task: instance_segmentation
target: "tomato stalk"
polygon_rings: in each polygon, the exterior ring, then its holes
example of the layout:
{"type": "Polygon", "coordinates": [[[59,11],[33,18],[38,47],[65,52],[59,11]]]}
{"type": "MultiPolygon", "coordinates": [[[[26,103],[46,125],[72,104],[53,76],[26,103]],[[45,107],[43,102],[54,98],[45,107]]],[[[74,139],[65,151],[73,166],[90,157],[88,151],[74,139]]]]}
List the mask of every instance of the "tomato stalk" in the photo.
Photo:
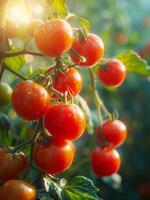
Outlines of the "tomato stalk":
{"type": "Polygon", "coordinates": [[[15,71],[10,68],[9,68],[5,63],[4,68],[12,73],[17,76],[21,79],[24,80],[28,80],[26,78],[15,71]]]}
{"type": "Polygon", "coordinates": [[[109,119],[111,120],[112,118],[111,113],[108,111],[100,97],[96,88],[94,77],[94,73],[93,73],[92,69],[89,69],[89,72],[91,80],[91,85],[93,93],[95,97],[97,110],[97,113],[100,125],[102,124],[102,120],[101,111],[102,109],[108,118],[109,119]]]}

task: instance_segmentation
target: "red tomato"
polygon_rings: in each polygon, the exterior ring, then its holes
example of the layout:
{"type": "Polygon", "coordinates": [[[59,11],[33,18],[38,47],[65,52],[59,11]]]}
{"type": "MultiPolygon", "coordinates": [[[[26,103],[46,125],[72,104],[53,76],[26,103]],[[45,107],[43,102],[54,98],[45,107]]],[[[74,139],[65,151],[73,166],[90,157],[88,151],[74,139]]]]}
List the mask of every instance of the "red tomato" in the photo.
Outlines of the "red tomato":
{"type": "Polygon", "coordinates": [[[98,176],[109,176],[118,171],[120,167],[121,161],[119,154],[115,149],[109,148],[104,147],[106,148],[97,147],[97,148],[93,150],[91,157],[91,166],[94,173],[98,176]]]}
{"type": "Polygon", "coordinates": [[[28,163],[26,158],[25,156],[21,154],[17,155],[12,155],[12,154],[5,151],[4,149],[0,148],[0,179],[3,183],[3,181],[7,181],[11,179],[17,178],[18,175],[26,169],[28,163]]]}
{"type": "MultiPolygon", "coordinates": [[[[54,80],[53,86],[54,88],[62,93],[69,92],[67,93],[73,96],[76,96],[81,91],[82,85],[82,79],[80,74],[77,69],[73,68],[68,69],[67,71],[60,73],[57,74],[54,80]]],[[[46,74],[50,72],[55,68],[53,67],[52,67],[47,70],[46,74]]]]}
{"type": "Polygon", "coordinates": [[[90,67],[96,65],[100,60],[103,57],[104,53],[104,45],[102,40],[101,39],[101,38],[94,34],[89,34],[89,35],[86,40],[83,40],[75,39],[73,43],[72,47],[79,55],[84,57],[87,60],[84,62],[80,62],[79,58],[72,53],[70,55],[74,63],[75,63],[81,66],[85,66],[90,67]]]}
{"type": "Polygon", "coordinates": [[[109,86],[117,87],[121,85],[125,79],[126,77],[126,69],[124,65],[120,61],[116,59],[113,59],[111,60],[106,63],[106,67],[105,68],[101,67],[99,68],[98,73],[98,77],[99,79],[104,85],[109,86]]]}
{"type": "Polygon", "coordinates": [[[23,180],[10,180],[4,184],[0,189],[0,199],[3,200],[36,200],[36,192],[34,187],[25,181],[23,180]]]}
{"type": "Polygon", "coordinates": [[[102,133],[107,141],[111,143],[115,146],[120,146],[125,140],[127,136],[127,130],[125,124],[119,120],[116,120],[112,121],[107,121],[104,123],[103,124],[101,129],[102,131],[102,133]]]}
{"type": "Polygon", "coordinates": [[[69,168],[73,161],[75,153],[75,148],[72,142],[68,141],[57,140],[55,139],[51,139],[48,143],[44,144],[37,144],[34,153],[34,159],[35,163],[40,170],[46,173],[51,174],[57,174],[62,172],[69,168]]]}
{"type": "Polygon", "coordinates": [[[66,52],[71,48],[73,40],[73,32],[71,27],[65,20],[61,19],[51,19],[53,20],[48,20],[37,27],[34,33],[34,36],[35,42],[39,50],[44,54],[48,56],[55,57],[57,57],[66,52]]]}
{"type": "Polygon", "coordinates": [[[23,81],[17,85],[13,92],[12,99],[12,104],[17,114],[21,117],[26,120],[36,120],[42,117],[48,109],[50,102],[50,97],[48,93],[45,88],[38,84],[32,81],[23,81]]]}
{"type": "Polygon", "coordinates": [[[50,107],[45,116],[45,126],[51,135],[58,139],[65,140],[72,140],[72,141],[80,137],[83,133],[85,129],[86,123],[85,115],[81,109],[77,105],[73,104],[55,104],[50,107]]]}

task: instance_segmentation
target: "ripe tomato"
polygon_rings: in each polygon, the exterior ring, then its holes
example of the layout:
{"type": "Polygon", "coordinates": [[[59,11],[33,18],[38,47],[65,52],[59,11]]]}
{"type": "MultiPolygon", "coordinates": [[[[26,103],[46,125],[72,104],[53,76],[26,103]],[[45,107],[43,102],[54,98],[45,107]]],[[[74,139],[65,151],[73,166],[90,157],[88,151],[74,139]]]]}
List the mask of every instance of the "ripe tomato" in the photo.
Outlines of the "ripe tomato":
{"type": "Polygon", "coordinates": [[[55,104],[50,107],[45,116],[45,126],[51,135],[58,139],[65,140],[70,140],[72,141],[80,137],[83,133],[85,129],[86,123],[85,115],[81,109],[77,105],[73,104],[55,104]]]}
{"type": "Polygon", "coordinates": [[[38,28],[36,27],[42,23],[42,20],[37,19],[33,19],[27,24],[26,28],[27,34],[31,37],[33,37],[35,29],[38,28]]]}
{"type": "MultiPolygon", "coordinates": [[[[73,68],[68,69],[67,71],[60,73],[57,74],[54,80],[53,86],[54,88],[62,93],[69,92],[67,93],[73,96],[76,96],[81,91],[82,85],[82,79],[80,74],[77,69],[73,68]]],[[[54,68],[52,67],[48,69],[46,73],[47,73],[53,70],[54,68]]]]}
{"type": "Polygon", "coordinates": [[[98,77],[99,79],[104,85],[109,86],[117,87],[121,85],[125,79],[126,77],[126,69],[124,65],[120,61],[116,59],[113,59],[111,60],[106,63],[106,67],[105,68],[101,67],[99,68],[98,73],[98,77]]]}
{"type": "Polygon", "coordinates": [[[50,97],[48,93],[45,88],[38,84],[32,81],[23,81],[17,85],[13,92],[12,99],[12,103],[15,110],[17,114],[21,117],[26,120],[36,120],[40,118],[44,115],[48,108],[50,103],[50,97]]]}
{"type": "Polygon", "coordinates": [[[12,89],[7,83],[1,82],[0,83],[0,106],[3,106],[9,104],[11,101],[12,93],[12,89]]]}
{"type": "Polygon", "coordinates": [[[25,181],[23,180],[10,180],[4,184],[0,189],[0,196],[1,200],[36,200],[36,191],[34,187],[25,181]]]}
{"type": "Polygon", "coordinates": [[[0,180],[3,182],[7,181],[11,179],[17,178],[18,175],[26,169],[28,163],[26,158],[25,156],[21,154],[17,155],[12,155],[12,154],[5,151],[4,149],[0,148],[0,180]]]}
{"type": "Polygon", "coordinates": [[[53,138],[48,143],[44,144],[37,144],[37,145],[34,152],[34,159],[35,163],[40,170],[45,172],[49,174],[55,174],[60,173],[64,171],[69,168],[73,161],[75,153],[75,148],[72,142],[66,140],[66,141],[61,140],[57,140],[53,138]]]}
{"type": "Polygon", "coordinates": [[[84,62],[80,62],[79,58],[72,53],[70,55],[74,63],[75,63],[81,66],[93,66],[98,63],[101,58],[103,57],[104,53],[104,45],[102,40],[101,39],[101,38],[94,34],[89,34],[89,35],[86,40],[83,40],[75,39],[73,43],[72,47],[79,55],[84,57],[87,60],[84,62]]]}
{"type": "Polygon", "coordinates": [[[55,57],[57,57],[66,52],[70,49],[73,41],[73,32],[71,27],[65,20],[61,19],[51,19],[53,20],[49,20],[43,23],[37,27],[34,33],[34,36],[35,42],[39,50],[44,54],[48,56],[55,57]]]}
{"type": "Polygon", "coordinates": [[[111,143],[115,146],[120,146],[125,140],[127,136],[127,130],[125,125],[122,121],[118,120],[113,120],[115,121],[108,121],[104,122],[101,128],[102,132],[102,133],[107,141],[111,143]]]}
{"type": "Polygon", "coordinates": [[[6,21],[6,30],[7,36],[8,38],[12,38],[16,37],[18,30],[18,28],[15,22],[16,21],[11,20],[13,19],[8,18],[6,21]]]}
{"type": "Polygon", "coordinates": [[[104,147],[106,148],[97,147],[97,148],[93,150],[91,157],[91,166],[94,173],[98,176],[109,176],[118,171],[120,167],[121,161],[119,154],[115,149],[104,147]]]}

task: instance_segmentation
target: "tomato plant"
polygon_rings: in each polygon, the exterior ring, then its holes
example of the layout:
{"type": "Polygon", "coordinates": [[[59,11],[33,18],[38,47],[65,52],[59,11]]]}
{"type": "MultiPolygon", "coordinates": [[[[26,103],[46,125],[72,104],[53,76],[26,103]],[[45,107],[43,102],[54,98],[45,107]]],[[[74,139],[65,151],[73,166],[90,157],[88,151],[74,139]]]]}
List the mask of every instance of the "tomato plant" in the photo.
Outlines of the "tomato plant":
{"type": "Polygon", "coordinates": [[[101,129],[102,133],[107,141],[107,142],[111,143],[115,146],[118,146],[122,144],[125,140],[127,136],[127,131],[126,127],[123,122],[122,122],[119,120],[115,120],[111,121],[107,121],[103,123],[101,129]]]}
{"type": "Polygon", "coordinates": [[[9,104],[11,101],[12,92],[12,88],[6,83],[2,82],[0,82],[0,98],[1,96],[0,101],[0,106],[3,106],[9,104]]]}
{"type": "MultiPolygon", "coordinates": [[[[0,106],[8,105],[12,101],[12,105],[4,107],[0,110],[0,196],[1,200],[48,200],[52,199],[65,200],[83,199],[90,200],[98,200],[100,197],[99,190],[90,179],[85,177],[85,173],[93,179],[93,175],[85,170],[81,170],[81,176],[75,176],[83,166],[90,166],[95,175],[99,177],[106,177],[102,181],[110,180],[117,175],[121,165],[121,158],[115,147],[121,146],[127,137],[127,133],[128,121],[123,122],[119,120],[115,111],[110,112],[100,96],[96,80],[99,80],[104,86],[117,87],[124,83],[127,73],[134,72],[145,76],[149,75],[149,69],[146,62],[139,57],[135,52],[131,51],[120,53],[112,59],[104,57],[104,50],[109,57],[107,44],[105,50],[104,41],[107,37],[90,32],[90,25],[89,21],[79,16],[69,12],[66,1],[41,1],[37,6],[34,1],[30,2],[16,0],[12,4],[18,3],[19,9],[13,8],[8,4],[8,0],[2,0],[0,8],[0,106]],[[24,9],[29,11],[21,21],[13,23],[7,20],[9,15],[16,11],[20,19],[23,13],[21,8],[22,4],[26,4],[24,9]],[[92,133],[94,137],[95,131],[97,136],[92,142],[92,133]],[[40,16],[35,14],[38,10],[42,13],[40,16]],[[21,29],[25,32],[22,34],[17,34],[21,29]],[[82,95],[85,97],[86,92],[89,97],[83,98],[82,95]],[[80,139],[74,145],[73,141],[80,139]],[[66,180],[70,178],[71,176],[72,180],[66,180]],[[25,21],[29,18],[28,23],[25,21]],[[55,177],[59,174],[59,178],[55,177]]],[[[126,44],[125,38],[120,35],[117,41],[121,44],[126,44]]],[[[111,92],[117,91],[109,88],[111,92]]],[[[124,32],[117,29],[118,33],[124,32]]],[[[149,49],[147,45],[146,49],[147,53],[149,49]]]]}
{"type": "Polygon", "coordinates": [[[27,120],[35,120],[41,118],[44,114],[48,108],[50,103],[50,97],[47,91],[40,85],[32,81],[23,81],[17,85],[13,92],[12,99],[12,103],[15,110],[19,116],[27,120]]]}
{"type": "Polygon", "coordinates": [[[1,200],[18,200],[16,199],[25,200],[35,200],[36,198],[36,192],[34,187],[28,183],[23,180],[11,180],[7,182],[0,188],[0,192],[1,200]]]}
{"type": "Polygon", "coordinates": [[[91,166],[94,173],[98,176],[109,176],[113,174],[114,173],[118,172],[118,171],[120,167],[121,162],[120,157],[118,153],[115,149],[103,148],[97,147],[97,148],[93,150],[91,157],[91,166]]]}
{"type": "Polygon", "coordinates": [[[103,57],[104,53],[104,45],[102,40],[101,39],[101,38],[94,34],[90,33],[87,37],[86,39],[82,39],[78,38],[74,40],[72,47],[77,53],[85,58],[85,61],[80,61],[79,57],[78,57],[72,53],[70,54],[73,61],[80,66],[86,66],[88,67],[96,65],[100,60],[103,57]]]}
{"type": "Polygon", "coordinates": [[[22,154],[18,155],[12,155],[12,154],[7,152],[1,148],[0,151],[0,180],[2,181],[6,181],[8,180],[17,178],[17,176],[27,168],[27,162],[28,164],[27,158],[23,155],[22,154]]]}
{"type": "Polygon", "coordinates": [[[69,141],[65,141],[61,140],[51,139],[48,143],[44,144],[38,144],[35,149],[34,156],[34,160],[38,168],[43,171],[49,174],[56,174],[64,171],[68,168],[69,168],[73,161],[75,150],[73,145],[74,144],[69,141]]]}
{"type": "Polygon", "coordinates": [[[85,129],[86,123],[85,115],[83,112],[77,105],[73,104],[55,104],[51,106],[46,113],[45,118],[45,126],[51,135],[58,139],[66,140],[64,139],[73,140],[74,140],[80,137],[83,133],[85,129]]]}
{"type": "Polygon", "coordinates": [[[98,71],[98,77],[99,79],[104,85],[109,86],[117,87],[121,85],[125,79],[126,77],[126,69],[124,65],[118,60],[114,59],[109,61],[105,64],[105,66],[101,65],[98,71]]]}
{"type": "Polygon", "coordinates": [[[37,28],[35,31],[34,36],[35,42],[40,51],[44,54],[53,57],[57,57],[66,52],[70,49],[73,41],[73,33],[71,27],[65,20],[59,19],[51,19],[53,20],[49,20],[43,23],[39,26],[37,28]]]}
{"type": "MultiPolygon", "coordinates": [[[[68,92],[68,95],[71,96],[75,96],[80,93],[82,86],[82,79],[80,74],[77,69],[73,68],[71,68],[66,71],[62,72],[60,72],[55,76],[53,86],[54,88],[62,93],[68,92]]],[[[54,70],[54,68],[52,67],[47,70],[46,74],[48,74],[54,70]]]]}

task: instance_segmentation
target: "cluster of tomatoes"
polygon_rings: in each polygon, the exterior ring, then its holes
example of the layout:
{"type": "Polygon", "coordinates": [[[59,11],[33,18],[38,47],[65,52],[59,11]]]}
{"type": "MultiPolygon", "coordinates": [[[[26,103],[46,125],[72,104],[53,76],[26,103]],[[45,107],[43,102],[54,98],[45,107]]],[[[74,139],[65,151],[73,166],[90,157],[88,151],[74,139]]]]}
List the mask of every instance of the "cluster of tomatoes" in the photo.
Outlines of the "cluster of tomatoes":
{"type": "MultiPolygon", "coordinates": [[[[78,70],[72,66],[67,66],[62,62],[61,57],[64,53],[69,53],[70,57],[75,64],[81,67],[90,68],[96,65],[102,58],[104,54],[104,44],[100,37],[92,33],[88,33],[85,37],[76,30],[72,29],[68,22],[62,19],[52,19],[44,22],[37,20],[31,23],[28,28],[29,35],[33,37],[36,45],[39,50],[43,55],[56,58],[56,63],[48,69],[42,77],[44,77],[41,83],[35,81],[27,80],[20,82],[13,91],[4,83],[0,83],[0,97],[0,105],[4,105],[12,99],[12,105],[17,114],[25,120],[32,121],[38,121],[43,120],[44,127],[49,138],[47,141],[43,140],[43,130],[38,130],[40,134],[37,134],[36,142],[33,154],[33,160],[37,168],[43,172],[49,174],[57,174],[62,172],[69,168],[73,161],[75,154],[75,148],[73,141],[82,136],[86,127],[86,121],[85,114],[78,105],[72,103],[74,97],[81,91],[82,85],[82,79],[78,70]],[[7,95],[3,95],[7,91],[7,95]]],[[[121,121],[117,120],[105,122],[98,130],[98,135],[102,134],[107,145],[103,146],[104,140],[101,147],[96,148],[92,153],[91,164],[94,173],[99,176],[107,176],[118,171],[120,164],[120,157],[114,147],[118,146],[123,143],[126,137],[126,127],[121,121]]],[[[5,150],[0,149],[0,180],[6,182],[0,189],[0,196],[2,200],[6,199],[6,192],[10,195],[6,200],[14,200],[18,199],[23,200],[32,200],[36,198],[36,193],[34,187],[21,180],[15,180],[19,174],[27,169],[28,165],[28,160],[23,154],[17,154],[13,155],[5,150]],[[14,187],[19,189],[16,193],[12,193],[14,187]]],[[[118,59],[111,59],[101,65],[97,73],[99,79],[104,85],[109,86],[117,87],[125,80],[126,72],[124,65],[118,59]]]]}

